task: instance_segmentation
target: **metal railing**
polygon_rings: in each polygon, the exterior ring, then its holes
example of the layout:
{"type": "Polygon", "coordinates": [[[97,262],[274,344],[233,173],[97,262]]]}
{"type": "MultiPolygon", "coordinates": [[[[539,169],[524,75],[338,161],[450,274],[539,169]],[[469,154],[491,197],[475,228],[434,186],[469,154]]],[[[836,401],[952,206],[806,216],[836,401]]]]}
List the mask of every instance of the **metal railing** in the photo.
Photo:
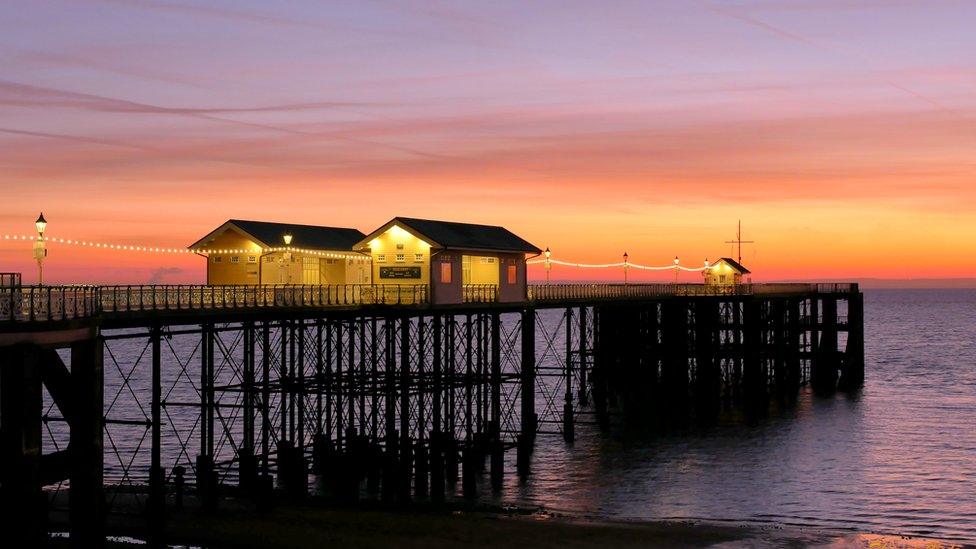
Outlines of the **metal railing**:
{"type": "MultiPolygon", "coordinates": [[[[166,311],[232,309],[364,306],[415,306],[430,304],[429,287],[423,284],[407,285],[388,284],[384,285],[238,285],[216,286],[194,285],[78,286],[28,286],[12,285],[15,278],[10,277],[11,285],[0,285],[0,321],[48,321],[78,319],[103,314],[121,314],[148,311],[166,311]]],[[[858,284],[785,284],[750,284],[719,286],[699,284],[551,284],[531,285],[527,287],[527,301],[535,303],[551,303],[565,301],[622,300],[675,296],[843,294],[858,292],[858,284]]],[[[462,303],[493,303],[499,301],[498,285],[463,285],[462,289],[462,303]]]]}
{"type": "Polygon", "coordinates": [[[224,285],[216,286],[194,285],[138,286],[101,286],[100,302],[102,310],[107,313],[114,313],[151,310],[156,311],[205,309],[242,309],[272,307],[312,307],[386,305],[420,305],[428,303],[427,285],[375,285],[349,284],[345,285],[224,285]]]}
{"type": "Polygon", "coordinates": [[[545,302],[569,300],[590,300],[594,299],[619,300],[675,296],[769,295],[793,295],[815,293],[833,294],[856,293],[859,285],[848,283],[827,284],[805,283],[752,284],[724,285],[687,284],[557,284],[529,285],[527,291],[528,301],[545,302]]]}
{"type": "Polygon", "coordinates": [[[7,272],[0,272],[0,287],[14,287],[22,285],[22,280],[21,273],[7,272]]]}
{"type": "Polygon", "coordinates": [[[498,301],[498,286],[490,284],[468,284],[462,286],[462,303],[489,303],[498,301]]]}
{"type": "Polygon", "coordinates": [[[91,317],[99,314],[99,288],[95,286],[1,286],[0,291],[0,321],[22,322],[71,320],[91,317]]]}

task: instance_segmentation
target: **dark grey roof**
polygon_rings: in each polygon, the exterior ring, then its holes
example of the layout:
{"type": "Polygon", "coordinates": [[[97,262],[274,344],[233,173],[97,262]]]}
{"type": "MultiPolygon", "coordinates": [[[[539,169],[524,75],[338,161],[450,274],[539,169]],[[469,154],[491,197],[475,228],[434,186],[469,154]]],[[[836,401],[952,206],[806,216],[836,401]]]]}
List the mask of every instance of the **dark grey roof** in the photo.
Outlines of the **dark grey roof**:
{"type": "Polygon", "coordinates": [[[743,274],[751,274],[751,272],[735,260],[731,258],[723,257],[719,261],[724,261],[730,264],[731,266],[739,271],[743,274]]]}
{"type": "Polygon", "coordinates": [[[232,219],[227,222],[234,225],[255,238],[268,247],[275,247],[284,246],[283,235],[292,234],[291,246],[297,248],[337,250],[352,250],[353,245],[360,241],[365,235],[357,229],[328,227],[281,223],[232,219]]]}
{"type": "Polygon", "coordinates": [[[530,253],[541,253],[540,249],[503,227],[401,217],[396,217],[393,221],[397,221],[446,248],[472,249],[498,251],[508,251],[530,253]]]}

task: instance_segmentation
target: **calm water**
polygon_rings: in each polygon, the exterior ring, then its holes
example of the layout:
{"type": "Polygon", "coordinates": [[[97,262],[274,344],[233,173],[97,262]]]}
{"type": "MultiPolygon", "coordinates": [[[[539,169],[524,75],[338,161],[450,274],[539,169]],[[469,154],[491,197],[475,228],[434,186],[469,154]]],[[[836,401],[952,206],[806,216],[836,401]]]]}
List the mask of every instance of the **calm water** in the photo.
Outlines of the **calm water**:
{"type": "MultiPolygon", "coordinates": [[[[515,474],[508,474],[506,488],[496,501],[606,519],[628,520],[686,518],[803,526],[956,539],[976,543],[976,291],[878,291],[866,293],[866,384],[860,395],[818,399],[804,392],[795,408],[775,413],[756,424],[728,423],[708,429],[642,438],[602,435],[580,426],[577,443],[570,449],[557,436],[539,437],[529,480],[521,485],[515,474]]],[[[172,405],[166,409],[163,449],[168,470],[177,460],[189,469],[198,438],[197,407],[179,408],[177,401],[196,402],[199,336],[176,336],[164,344],[163,371],[164,398],[172,405]],[[179,438],[188,442],[187,453],[180,452],[179,438]]],[[[147,340],[143,337],[110,343],[106,356],[106,403],[109,417],[145,420],[150,394],[147,340]],[[120,372],[133,372],[130,384],[119,384],[120,372]]],[[[106,454],[106,478],[120,479],[122,464],[132,462],[144,472],[149,458],[145,427],[112,425],[106,448],[119,447],[122,455],[106,454]]],[[[231,443],[218,441],[218,456],[234,455],[231,443]]],[[[223,421],[237,431],[241,424],[232,411],[223,421]]],[[[232,368],[218,368],[218,378],[231,382],[232,368]]]]}
{"type": "Polygon", "coordinates": [[[805,392],[794,410],[777,413],[755,425],[724,425],[707,430],[643,439],[606,438],[583,429],[573,449],[553,439],[541,439],[528,484],[510,486],[506,498],[565,512],[612,519],[694,518],[833,528],[958,539],[976,543],[976,291],[870,291],[866,293],[866,383],[858,397],[817,398],[805,392]]]}

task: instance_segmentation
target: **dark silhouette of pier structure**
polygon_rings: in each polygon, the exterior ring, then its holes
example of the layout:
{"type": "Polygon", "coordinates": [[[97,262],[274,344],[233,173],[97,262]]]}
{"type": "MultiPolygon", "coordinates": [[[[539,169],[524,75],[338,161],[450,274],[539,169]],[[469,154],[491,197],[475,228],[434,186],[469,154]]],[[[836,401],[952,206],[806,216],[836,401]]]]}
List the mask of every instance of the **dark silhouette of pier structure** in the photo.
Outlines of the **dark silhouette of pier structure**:
{"type": "Polygon", "coordinates": [[[299,500],[315,493],[349,503],[365,497],[395,503],[475,498],[480,490],[500,490],[506,473],[529,474],[535,437],[558,436],[572,444],[578,425],[611,430],[617,423],[650,424],[664,416],[708,422],[728,408],[763,413],[773,400],[789,401],[809,382],[817,392],[856,391],[863,383],[863,299],[856,284],[759,284],[720,288],[670,284],[585,284],[531,285],[524,303],[497,303],[490,292],[468,291],[463,305],[431,306],[424,286],[23,286],[15,275],[5,275],[0,288],[0,408],[3,516],[17,527],[5,531],[26,543],[44,535],[49,516],[65,516],[74,545],[91,547],[103,541],[106,516],[131,513],[152,537],[162,532],[168,509],[188,505],[213,510],[227,495],[253,500],[260,509],[281,497],[299,500]]]}

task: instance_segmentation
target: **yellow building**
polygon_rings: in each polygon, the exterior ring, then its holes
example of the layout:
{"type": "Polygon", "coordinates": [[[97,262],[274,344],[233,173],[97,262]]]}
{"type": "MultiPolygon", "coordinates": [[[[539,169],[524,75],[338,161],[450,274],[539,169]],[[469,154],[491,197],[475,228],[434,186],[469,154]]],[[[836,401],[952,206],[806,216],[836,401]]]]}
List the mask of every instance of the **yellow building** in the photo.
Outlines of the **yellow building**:
{"type": "Polygon", "coordinates": [[[431,304],[449,304],[476,301],[522,302],[526,299],[526,254],[540,255],[541,250],[503,227],[397,217],[366,236],[354,246],[355,250],[370,254],[372,261],[372,278],[376,284],[424,285],[429,287],[431,304]]]}
{"type": "Polygon", "coordinates": [[[703,271],[706,285],[721,286],[729,286],[741,284],[743,276],[751,274],[749,270],[736,261],[730,258],[721,258],[703,271]]]}
{"type": "Polygon", "coordinates": [[[365,236],[361,231],[353,229],[239,220],[231,219],[189,247],[207,257],[207,285],[249,284],[369,284],[372,277],[369,256],[352,252],[352,247],[365,236]]]}

